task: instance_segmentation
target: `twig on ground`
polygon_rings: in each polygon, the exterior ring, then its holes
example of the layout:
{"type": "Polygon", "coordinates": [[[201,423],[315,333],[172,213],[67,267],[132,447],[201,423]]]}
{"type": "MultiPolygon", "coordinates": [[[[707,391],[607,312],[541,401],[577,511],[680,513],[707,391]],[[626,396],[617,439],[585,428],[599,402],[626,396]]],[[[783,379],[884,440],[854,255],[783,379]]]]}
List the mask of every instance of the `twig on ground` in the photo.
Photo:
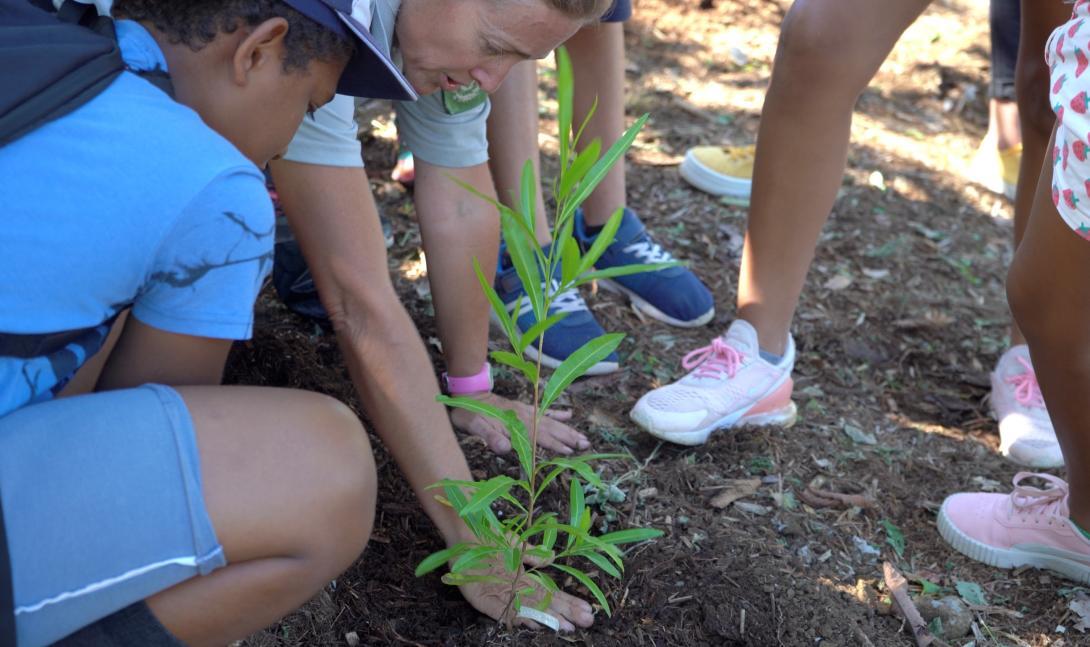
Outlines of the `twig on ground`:
{"type": "Polygon", "coordinates": [[[859,625],[853,622],[851,622],[853,632],[862,647],[875,647],[872,641],[867,636],[859,625]]]}
{"type": "Polygon", "coordinates": [[[865,508],[871,508],[875,506],[875,501],[869,496],[858,494],[846,494],[807,486],[806,490],[800,492],[799,498],[812,507],[823,507],[846,508],[854,507],[865,508]]]}
{"type": "Polygon", "coordinates": [[[912,600],[908,592],[907,580],[890,562],[884,562],[883,567],[885,584],[889,590],[893,604],[893,608],[898,611],[911,628],[918,647],[928,647],[932,645],[939,647],[949,647],[949,645],[933,635],[912,600]]]}

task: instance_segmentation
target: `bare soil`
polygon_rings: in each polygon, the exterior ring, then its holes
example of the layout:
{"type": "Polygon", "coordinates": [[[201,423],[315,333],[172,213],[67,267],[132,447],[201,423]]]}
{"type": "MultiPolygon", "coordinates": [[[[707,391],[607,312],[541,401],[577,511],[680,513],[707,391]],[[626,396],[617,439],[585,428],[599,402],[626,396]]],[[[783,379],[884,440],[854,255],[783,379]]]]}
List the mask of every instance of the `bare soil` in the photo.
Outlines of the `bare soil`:
{"type": "MultiPolygon", "coordinates": [[[[626,414],[641,393],[681,376],[680,357],[726,328],[731,321],[746,212],[689,188],[675,170],[687,147],[700,143],[752,143],[787,0],[717,0],[706,10],[694,0],[640,0],[627,31],[630,118],[647,111],[652,117],[629,157],[629,202],[674,255],[687,259],[717,295],[718,315],[709,327],[691,332],[640,319],[612,293],[586,291],[587,300],[607,330],[628,331],[618,374],[585,380],[572,388],[566,402],[598,450],[630,452],[633,459],[602,464],[603,475],[627,494],[625,502],[598,509],[598,526],[651,525],[665,530],[665,538],[632,549],[623,581],[605,581],[614,616],[600,614],[593,628],[567,636],[507,631],[478,615],[436,576],[413,578],[413,566],[442,543],[376,438],[380,484],[374,536],[360,560],[308,606],[245,642],[251,645],[424,645],[914,645],[914,641],[888,609],[880,564],[889,559],[905,573],[917,594],[924,579],[954,596],[958,581],[979,584],[989,604],[972,612],[977,645],[1089,645],[1068,608],[1074,585],[1033,569],[1005,572],[973,563],[947,547],[934,528],[937,506],[950,492],[985,488],[1006,491],[1017,468],[998,457],[996,427],[988,410],[989,372],[1008,341],[1003,281],[1011,253],[1011,203],[968,182],[965,172],[987,125],[987,3],[938,2],[910,29],[858,103],[848,170],[804,291],[793,329],[798,346],[795,394],[801,416],[795,427],[718,433],[705,447],[683,448],[659,443],[630,424],[626,414]],[[874,508],[837,509],[808,505],[805,490],[810,486],[873,498],[874,508]],[[757,492],[722,510],[709,504],[733,479],[761,479],[757,492]]],[[[305,388],[330,393],[360,409],[334,339],[290,313],[267,292],[260,301],[256,338],[235,348],[228,372],[231,381],[305,388]]],[[[373,108],[376,128],[364,138],[372,186],[396,233],[389,266],[399,292],[427,341],[436,334],[410,194],[387,178],[395,156],[390,112],[373,108]]],[[[492,455],[474,438],[461,441],[476,474],[516,473],[514,460],[492,455]]],[[[555,132],[552,74],[541,74],[544,132],[555,132]]],[[[497,387],[504,395],[526,397],[526,385],[500,370],[497,387]]],[[[555,139],[545,139],[546,172],[555,167],[555,139]]],[[[960,646],[975,638],[972,634],[949,641],[960,646]]]]}

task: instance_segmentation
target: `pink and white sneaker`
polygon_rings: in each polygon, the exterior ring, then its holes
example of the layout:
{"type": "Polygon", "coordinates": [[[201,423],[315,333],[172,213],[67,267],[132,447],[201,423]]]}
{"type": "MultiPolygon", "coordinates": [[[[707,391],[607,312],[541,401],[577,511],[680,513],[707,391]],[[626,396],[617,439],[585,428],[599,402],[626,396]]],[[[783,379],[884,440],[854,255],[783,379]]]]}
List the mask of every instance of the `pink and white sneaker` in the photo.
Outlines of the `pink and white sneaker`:
{"type": "Polygon", "coordinates": [[[760,357],[757,333],[749,323],[740,319],[734,321],[723,336],[713,339],[710,345],[695,350],[686,355],[682,363],[689,373],[678,381],[651,391],[641,397],[630,413],[630,417],[651,435],[673,443],[685,445],[698,445],[704,443],[712,432],[718,429],[746,425],[770,425],[789,426],[796,421],[797,409],[791,398],[793,383],[791,377],[795,355],[794,341],[789,335],[785,355],[777,366],[760,357]]]}
{"type": "Polygon", "coordinates": [[[1031,363],[1027,345],[1019,345],[1011,348],[1002,355],[991,377],[991,405],[999,427],[1001,454],[1016,464],[1036,468],[1054,468],[1063,466],[1064,460],[1031,363]]]}
{"type": "Polygon", "coordinates": [[[1014,490],[1008,495],[989,493],[960,493],[949,496],[944,502],[938,515],[938,528],[941,535],[953,548],[975,560],[1003,569],[1027,566],[1052,570],[1081,584],[1090,584],[1090,542],[1069,518],[1068,498],[1069,490],[1066,481],[1052,475],[1021,472],[1013,478],[1014,490]],[[1042,479],[1051,486],[1043,490],[1020,482],[1032,477],[1042,479]]]}

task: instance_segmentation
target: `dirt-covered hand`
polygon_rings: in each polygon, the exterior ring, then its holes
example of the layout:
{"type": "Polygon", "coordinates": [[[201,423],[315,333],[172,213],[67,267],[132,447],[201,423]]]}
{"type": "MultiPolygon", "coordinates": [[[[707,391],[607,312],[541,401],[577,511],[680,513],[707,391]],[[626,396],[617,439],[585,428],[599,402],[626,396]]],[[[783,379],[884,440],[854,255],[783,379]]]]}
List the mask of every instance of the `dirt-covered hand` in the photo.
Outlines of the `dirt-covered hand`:
{"type": "MultiPolygon", "coordinates": [[[[538,444],[545,449],[561,454],[567,454],[588,449],[591,443],[584,435],[563,422],[571,418],[571,411],[550,411],[539,421],[538,444]]],[[[455,427],[484,439],[492,451],[502,454],[512,450],[508,431],[501,422],[492,418],[462,409],[455,408],[451,412],[451,420],[455,427]]],[[[530,430],[534,411],[532,407],[524,403],[507,399],[491,393],[484,393],[470,396],[503,409],[513,409],[530,430]]]]}
{"type": "MultiPolygon", "coordinates": [[[[496,620],[507,620],[507,615],[513,614],[509,604],[512,588],[510,582],[502,583],[474,583],[462,585],[459,589],[467,601],[480,612],[496,620]]],[[[593,622],[593,609],[589,603],[578,597],[559,591],[553,595],[548,607],[543,612],[552,616],[558,621],[560,631],[574,631],[576,627],[588,628],[593,622]]],[[[542,600],[544,594],[541,588],[526,578],[520,584],[520,588],[534,587],[535,591],[533,595],[524,595],[522,599],[523,608],[536,607],[538,602],[542,600]]],[[[538,629],[541,625],[525,617],[514,617],[512,624],[538,629]]],[[[496,574],[507,577],[511,575],[497,567],[491,570],[496,574]]]]}

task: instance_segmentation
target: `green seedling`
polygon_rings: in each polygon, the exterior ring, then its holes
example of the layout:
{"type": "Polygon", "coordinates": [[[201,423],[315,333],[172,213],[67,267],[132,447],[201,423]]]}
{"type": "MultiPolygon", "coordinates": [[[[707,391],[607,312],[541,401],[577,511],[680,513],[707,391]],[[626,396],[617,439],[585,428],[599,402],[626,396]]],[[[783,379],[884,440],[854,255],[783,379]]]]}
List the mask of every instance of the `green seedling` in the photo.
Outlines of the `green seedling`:
{"type": "Polygon", "coordinates": [[[452,585],[485,582],[510,585],[505,617],[508,627],[536,588],[545,594],[532,606],[545,610],[559,589],[552,575],[569,576],[586,588],[607,614],[612,612],[598,581],[582,569],[589,565],[603,577],[621,578],[625,557],[619,546],[660,537],[663,531],[649,528],[631,528],[598,535],[591,534],[592,515],[585,492],[611,493],[591,465],[592,461],[624,455],[585,455],[544,459],[537,456],[539,420],[572,382],[617,348],[624,335],[608,333],[586,343],[557,367],[542,388],[542,346],[545,333],[565,315],[546,316],[555,295],[597,279],[662,269],[673,264],[638,265],[597,270],[593,267],[619,230],[623,211],[618,207],[589,249],[583,252],[572,235],[575,211],[625,153],[648,118],[642,115],[603,155],[599,139],[580,147],[580,138],[595,108],[572,137],[572,68],[566,51],[557,49],[557,90],[560,172],[553,185],[556,212],[552,240],[547,249],[538,243],[535,230],[536,180],[530,160],[523,167],[516,209],[505,205],[462,183],[464,189],[491,203],[500,213],[503,238],[538,323],[522,334],[475,258],[475,273],[511,345],[511,350],[490,353],[493,360],[524,376],[532,387],[535,413],[528,428],[512,410],[503,410],[472,398],[439,396],[443,403],[495,418],[506,426],[519,464],[519,478],[502,475],[483,481],[444,480],[432,485],[443,493],[439,500],[455,509],[473,533],[476,541],[460,543],[427,556],[415,569],[418,577],[449,563],[443,582],[452,585]],[[567,482],[569,509],[563,513],[542,510],[539,504],[545,494],[567,482]],[[501,502],[506,507],[501,521],[492,506],[501,502]],[[525,350],[537,343],[537,360],[531,360],[525,350]]]}

